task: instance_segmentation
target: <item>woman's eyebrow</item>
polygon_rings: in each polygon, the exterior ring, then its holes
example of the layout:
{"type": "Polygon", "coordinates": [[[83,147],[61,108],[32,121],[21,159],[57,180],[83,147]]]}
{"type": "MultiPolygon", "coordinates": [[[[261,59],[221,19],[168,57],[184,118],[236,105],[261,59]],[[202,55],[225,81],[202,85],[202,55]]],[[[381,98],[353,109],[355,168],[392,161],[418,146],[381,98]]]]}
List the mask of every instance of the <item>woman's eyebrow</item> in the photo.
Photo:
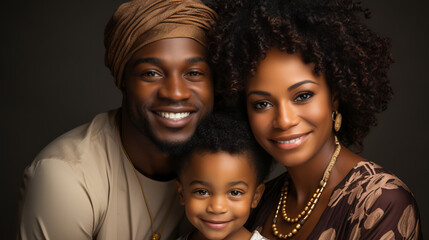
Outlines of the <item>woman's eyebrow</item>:
{"type": "Polygon", "coordinates": [[[303,81],[296,83],[289,87],[288,88],[288,89],[286,90],[291,91],[295,89],[304,84],[310,83],[318,85],[320,85],[319,83],[309,80],[303,80],[303,81]]]}
{"type": "Polygon", "coordinates": [[[268,92],[262,91],[251,91],[246,95],[248,96],[253,94],[266,96],[270,96],[272,95],[268,92]]]}
{"type": "MultiPolygon", "coordinates": [[[[286,90],[291,91],[297,88],[302,85],[309,83],[313,84],[320,85],[320,84],[314,81],[310,80],[303,80],[303,81],[296,83],[289,87],[288,88],[288,89],[286,90]]],[[[271,96],[271,94],[269,92],[256,90],[255,91],[251,91],[246,95],[249,96],[253,94],[267,96],[271,96]]]]}

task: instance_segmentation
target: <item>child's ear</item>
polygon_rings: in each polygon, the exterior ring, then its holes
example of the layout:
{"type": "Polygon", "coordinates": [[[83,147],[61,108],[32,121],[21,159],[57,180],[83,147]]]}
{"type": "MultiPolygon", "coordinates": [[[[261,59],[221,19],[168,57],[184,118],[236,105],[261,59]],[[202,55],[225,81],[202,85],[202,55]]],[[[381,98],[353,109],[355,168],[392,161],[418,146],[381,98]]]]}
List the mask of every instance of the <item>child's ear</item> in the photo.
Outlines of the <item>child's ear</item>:
{"type": "Polygon", "coordinates": [[[175,179],[175,183],[176,185],[177,191],[179,198],[180,204],[183,205],[184,205],[183,189],[183,186],[181,182],[177,179],[175,179]]]}
{"type": "Polygon", "coordinates": [[[265,185],[262,183],[260,184],[259,184],[255,191],[251,205],[251,208],[256,208],[263,194],[265,189],[265,185]]]}

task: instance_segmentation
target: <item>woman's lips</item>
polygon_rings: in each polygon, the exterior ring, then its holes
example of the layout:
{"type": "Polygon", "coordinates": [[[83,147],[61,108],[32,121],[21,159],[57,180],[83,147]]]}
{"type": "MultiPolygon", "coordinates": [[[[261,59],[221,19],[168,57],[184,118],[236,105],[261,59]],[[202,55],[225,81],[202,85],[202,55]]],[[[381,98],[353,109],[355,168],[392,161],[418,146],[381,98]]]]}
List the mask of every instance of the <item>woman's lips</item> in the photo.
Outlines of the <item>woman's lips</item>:
{"type": "Polygon", "coordinates": [[[305,133],[307,134],[297,134],[289,136],[281,137],[277,137],[269,140],[273,143],[278,147],[285,150],[290,150],[298,147],[306,140],[309,135],[309,133],[305,133]]]}

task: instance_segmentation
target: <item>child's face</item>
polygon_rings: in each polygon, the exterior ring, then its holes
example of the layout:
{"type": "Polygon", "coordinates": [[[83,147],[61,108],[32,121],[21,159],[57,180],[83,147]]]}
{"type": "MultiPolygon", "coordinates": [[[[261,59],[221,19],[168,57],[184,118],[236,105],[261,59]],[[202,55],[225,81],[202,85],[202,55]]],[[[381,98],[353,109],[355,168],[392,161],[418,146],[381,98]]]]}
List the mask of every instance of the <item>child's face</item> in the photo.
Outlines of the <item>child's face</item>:
{"type": "Polygon", "coordinates": [[[229,238],[238,239],[234,234],[240,234],[242,227],[247,220],[251,209],[256,207],[264,190],[264,184],[257,186],[256,171],[254,167],[250,165],[246,154],[236,154],[232,155],[224,152],[219,152],[215,153],[194,153],[188,163],[183,169],[179,177],[181,182],[177,181],[178,192],[181,199],[181,203],[185,205],[186,214],[190,222],[207,238],[212,240],[229,238]]]}

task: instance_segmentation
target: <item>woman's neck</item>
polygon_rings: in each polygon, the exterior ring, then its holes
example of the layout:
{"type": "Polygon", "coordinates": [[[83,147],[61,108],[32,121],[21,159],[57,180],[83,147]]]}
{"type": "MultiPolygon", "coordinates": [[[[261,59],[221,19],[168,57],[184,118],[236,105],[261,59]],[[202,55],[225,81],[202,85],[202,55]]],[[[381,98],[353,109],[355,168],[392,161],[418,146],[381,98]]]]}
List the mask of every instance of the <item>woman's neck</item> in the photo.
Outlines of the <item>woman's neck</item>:
{"type": "MultiPolygon", "coordinates": [[[[290,185],[290,194],[295,195],[298,204],[306,202],[315,191],[319,186],[319,184],[322,179],[324,173],[332,157],[336,148],[335,140],[333,134],[332,136],[313,157],[301,165],[293,167],[288,167],[288,172],[290,176],[291,180],[290,185]]],[[[330,187],[330,181],[328,181],[328,185],[326,187],[330,187]]]]}

